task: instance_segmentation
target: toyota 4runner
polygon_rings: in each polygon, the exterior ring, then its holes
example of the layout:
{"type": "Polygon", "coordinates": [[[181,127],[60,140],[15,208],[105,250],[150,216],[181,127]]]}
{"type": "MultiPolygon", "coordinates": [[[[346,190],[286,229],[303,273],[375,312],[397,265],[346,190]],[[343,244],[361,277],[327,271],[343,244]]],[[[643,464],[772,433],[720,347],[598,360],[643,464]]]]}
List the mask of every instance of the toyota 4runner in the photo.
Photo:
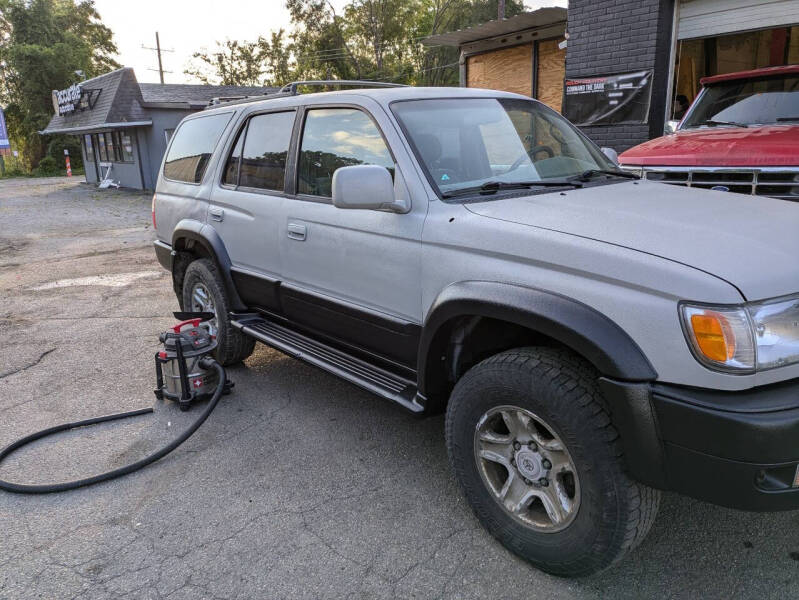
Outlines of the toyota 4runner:
{"type": "Polygon", "coordinates": [[[786,201],[659,185],[623,172],[567,120],[537,101],[509,93],[472,89],[391,87],[297,95],[294,85],[271,97],[219,105],[185,118],[174,134],[164,160],[153,203],[157,258],[170,272],[181,308],[215,312],[209,327],[218,340],[217,359],[227,365],[247,359],[257,340],[332,373],[421,416],[446,410],[446,444],[454,473],[480,522],[508,548],[548,572],[575,577],[610,566],[645,537],[655,518],[662,490],[673,490],[725,506],[753,511],[799,508],[799,205],[786,201]]]}

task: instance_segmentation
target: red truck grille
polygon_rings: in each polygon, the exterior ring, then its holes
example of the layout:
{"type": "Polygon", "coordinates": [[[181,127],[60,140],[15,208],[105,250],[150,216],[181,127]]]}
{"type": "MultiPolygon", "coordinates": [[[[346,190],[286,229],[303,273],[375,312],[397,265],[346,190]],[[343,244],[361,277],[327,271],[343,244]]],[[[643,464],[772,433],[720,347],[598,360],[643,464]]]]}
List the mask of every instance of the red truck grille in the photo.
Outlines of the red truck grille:
{"type": "Polygon", "coordinates": [[[799,167],[750,169],[744,168],[700,168],[678,167],[644,167],[643,176],[648,180],[683,186],[710,189],[717,186],[722,186],[733,192],[799,201],[799,167]]]}

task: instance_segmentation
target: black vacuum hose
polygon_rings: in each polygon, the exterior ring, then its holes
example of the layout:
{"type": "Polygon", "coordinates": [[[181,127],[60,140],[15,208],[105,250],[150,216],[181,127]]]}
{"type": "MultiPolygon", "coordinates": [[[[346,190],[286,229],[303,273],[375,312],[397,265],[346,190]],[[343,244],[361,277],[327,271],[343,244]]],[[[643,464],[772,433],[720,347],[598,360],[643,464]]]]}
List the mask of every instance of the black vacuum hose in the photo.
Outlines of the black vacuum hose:
{"type": "MultiPolygon", "coordinates": [[[[15,493],[41,494],[66,491],[112,479],[134,472],[162,458],[174,450],[190,437],[205,421],[216,406],[225,388],[226,375],[223,367],[210,357],[201,358],[200,365],[205,369],[214,368],[218,375],[218,384],[206,408],[196,421],[182,434],[168,445],[154,453],[136,462],[105,473],[82,479],[63,483],[26,485],[0,480],[0,489],[15,493]]],[[[56,426],[29,435],[11,444],[0,452],[0,464],[8,456],[18,449],[34,441],[59,432],[115,420],[152,413],[154,408],[149,408],[114,414],[56,426]]]]}

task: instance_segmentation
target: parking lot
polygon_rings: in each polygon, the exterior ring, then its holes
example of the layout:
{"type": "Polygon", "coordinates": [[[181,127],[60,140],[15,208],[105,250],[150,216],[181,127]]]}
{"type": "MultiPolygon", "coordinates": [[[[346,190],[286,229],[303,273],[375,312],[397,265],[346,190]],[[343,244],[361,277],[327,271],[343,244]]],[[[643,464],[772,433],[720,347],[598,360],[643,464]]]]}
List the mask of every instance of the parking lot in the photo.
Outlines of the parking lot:
{"type": "MultiPolygon", "coordinates": [[[[245,364],[228,371],[236,386],[196,434],[174,453],[143,471],[97,486],[56,495],[22,496],[0,493],[0,598],[522,598],[732,598],[799,597],[799,513],[755,514],[723,509],[667,493],[657,521],[645,544],[612,570],[584,580],[563,580],[538,572],[505,550],[477,524],[450,474],[443,439],[443,417],[416,420],[390,404],[314,368],[261,346],[245,364]]],[[[175,321],[170,313],[178,308],[169,277],[156,262],[151,245],[150,196],[137,192],[95,189],[76,180],[52,179],[0,180],[0,446],[50,425],[154,404],[153,358],[159,333],[175,321]]],[[[73,432],[34,444],[0,467],[0,478],[30,483],[72,479],[128,463],[173,439],[199,412],[180,413],[173,404],[156,403],[156,414],[73,432]]]]}

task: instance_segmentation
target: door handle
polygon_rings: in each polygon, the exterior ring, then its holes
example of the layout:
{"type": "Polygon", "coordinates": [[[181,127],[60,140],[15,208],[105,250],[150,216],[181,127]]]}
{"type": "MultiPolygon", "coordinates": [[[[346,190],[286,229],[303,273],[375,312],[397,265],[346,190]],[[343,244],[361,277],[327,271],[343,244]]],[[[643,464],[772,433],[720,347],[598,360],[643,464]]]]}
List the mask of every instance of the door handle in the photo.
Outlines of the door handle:
{"type": "Polygon", "coordinates": [[[208,210],[212,220],[219,221],[223,221],[224,217],[224,210],[220,208],[213,207],[208,210]]]}
{"type": "Polygon", "coordinates": [[[307,233],[307,229],[305,225],[293,223],[288,223],[287,233],[289,238],[294,240],[301,241],[305,241],[307,233]]]}

